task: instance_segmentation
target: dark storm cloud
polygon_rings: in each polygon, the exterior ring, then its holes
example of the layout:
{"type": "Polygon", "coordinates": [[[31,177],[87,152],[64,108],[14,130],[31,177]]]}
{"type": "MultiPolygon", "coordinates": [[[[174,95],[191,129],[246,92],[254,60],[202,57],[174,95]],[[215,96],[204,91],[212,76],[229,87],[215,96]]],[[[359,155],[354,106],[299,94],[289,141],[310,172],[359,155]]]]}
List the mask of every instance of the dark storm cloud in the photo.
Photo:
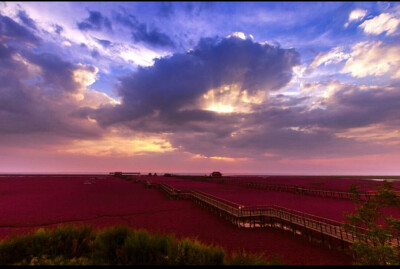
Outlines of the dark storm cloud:
{"type": "Polygon", "coordinates": [[[243,83],[243,88],[252,91],[261,89],[269,91],[274,90],[278,90],[288,83],[292,77],[292,67],[299,64],[299,54],[293,49],[283,49],[265,44],[264,46],[249,39],[245,40],[233,37],[224,39],[219,43],[215,44],[215,39],[209,38],[205,39],[201,39],[195,50],[191,53],[197,58],[202,60],[203,64],[207,69],[210,74],[209,77],[213,87],[217,87],[221,85],[233,83],[243,83]]]}
{"type": "MultiPolygon", "coordinates": [[[[327,118],[331,119],[336,116],[332,110],[318,110],[319,117],[312,118],[318,111],[310,112],[306,106],[292,107],[285,108],[281,107],[265,106],[262,111],[245,114],[238,114],[216,115],[215,118],[195,123],[189,121],[184,124],[186,130],[176,125],[176,132],[170,136],[170,141],[173,146],[182,148],[187,151],[206,156],[246,157],[263,158],[264,153],[280,156],[291,156],[292,158],[353,156],[351,155],[387,153],[393,150],[393,146],[350,138],[335,136],[336,132],[345,131],[352,127],[360,127],[361,123],[355,126],[354,122],[350,128],[344,118],[352,119],[357,107],[343,111],[342,124],[332,125],[320,118],[327,118]]],[[[398,104],[400,94],[396,94],[397,101],[393,101],[391,108],[384,113],[387,117],[378,121],[374,120],[374,111],[379,109],[379,105],[363,116],[372,118],[369,122],[362,122],[363,126],[367,126],[372,123],[381,123],[385,126],[389,124],[400,126],[398,104]]],[[[392,93],[384,92],[385,98],[395,98],[392,93]]],[[[276,105],[282,100],[273,100],[276,105]]]]}
{"type": "MultiPolygon", "coordinates": [[[[31,106],[31,99],[28,93],[24,92],[23,89],[24,88],[20,81],[20,77],[27,76],[27,71],[25,67],[16,61],[12,59],[12,57],[16,51],[14,48],[8,46],[8,47],[0,43],[0,79],[1,83],[0,90],[0,111],[2,116],[7,115],[11,113],[21,113],[29,111],[29,107],[31,106]]],[[[8,126],[8,124],[3,124],[3,128],[8,126]]]]}
{"type": "Polygon", "coordinates": [[[36,53],[29,47],[23,45],[27,43],[38,42],[38,39],[25,28],[7,17],[1,16],[1,35],[12,41],[5,44],[0,40],[0,135],[44,133],[73,138],[94,137],[100,135],[69,115],[78,108],[69,100],[69,94],[77,92],[79,85],[74,81],[73,74],[74,70],[85,68],[93,72],[93,67],[77,66],[51,53],[36,53]]]}
{"type": "Polygon", "coordinates": [[[175,44],[171,38],[166,34],[161,32],[157,29],[148,30],[146,24],[142,23],[137,26],[136,31],[132,33],[132,37],[135,42],[143,42],[156,47],[169,47],[174,48],[175,44]]]}
{"type": "Polygon", "coordinates": [[[37,45],[40,41],[40,39],[36,36],[29,30],[25,27],[19,24],[9,17],[0,15],[0,36],[5,39],[25,43],[37,45]]]}
{"type": "Polygon", "coordinates": [[[42,53],[38,54],[30,53],[24,53],[24,55],[30,62],[39,66],[42,70],[41,74],[43,81],[39,84],[45,89],[51,89],[51,91],[56,92],[62,91],[67,92],[73,92],[77,90],[78,85],[73,79],[73,71],[78,68],[73,64],[67,61],[62,60],[59,56],[49,53],[42,53]]]}
{"type": "Polygon", "coordinates": [[[331,134],[323,132],[309,134],[299,131],[287,129],[276,129],[268,128],[267,124],[241,133],[234,137],[228,136],[220,136],[216,133],[212,132],[198,132],[189,134],[179,133],[171,137],[171,143],[175,146],[180,146],[184,148],[188,151],[208,156],[248,157],[260,158],[263,153],[276,153],[285,155],[295,153],[297,158],[299,156],[311,155],[316,156],[317,153],[332,154],[337,149],[338,145],[343,144],[350,145],[350,141],[340,141],[331,134]],[[335,143],[335,148],[330,144],[333,142],[335,143]]]}
{"type": "Polygon", "coordinates": [[[112,25],[109,19],[101,14],[100,12],[96,11],[89,11],[89,17],[84,20],[84,21],[77,23],[78,28],[82,31],[86,31],[90,30],[95,31],[100,31],[105,28],[107,30],[112,31],[112,25]]]}
{"type": "Polygon", "coordinates": [[[136,17],[132,15],[127,13],[126,11],[121,11],[123,12],[118,12],[114,13],[113,17],[115,21],[125,26],[126,27],[133,29],[135,29],[139,23],[136,17]]]}
{"type": "Polygon", "coordinates": [[[393,89],[383,86],[380,88],[360,89],[358,85],[346,85],[332,96],[324,109],[315,109],[305,114],[303,118],[297,120],[302,124],[342,129],[367,126],[371,124],[392,121],[397,121],[400,117],[400,94],[398,86],[393,89]]]}
{"type": "Polygon", "coordinates": [[[199,97],[210,89],[228,84],[243,83],[243,88],[251,92],[257,90],[274,91],[286,85],[292,77],[292,67],[299,64],[299,54],[293,49],[288,50],[266,44],[262,45],[251,40],[244,40],[234,37],[223,39],[202,39],[194,50],[186,53],[178,53],[171,56],[155,60],[154,66],[148,67],[140,67],[136,72],[122,77],[120,82],[119,93],[124,103],[116,108],[101,110],[96,112],[98,120],[105,126],[116,122],[132,120],[157,113],[166,117],[171,113],[175,113],[184,106],[194,104],[199,97]]]}
{"type": "Polygon", "coordinates": [[[155,28],[150,29],[146,23],[140,23],[135,16],[131,15],[124,11],[120,12],[114,14],[115,21],[123,25],[128,28],[132,31],[132,40],[136,42],[141,42],[146,44],[152,47],[164,47],[175,48],[175,43],[167,34],[162,32],[155,28]]]}
{"type": "Polygon", "coordinates": [[[31,28],[36,30],[36,24],[27,14],[24,10],[20,10],[17,15],[20,20],[27,26],[31,28]]]}

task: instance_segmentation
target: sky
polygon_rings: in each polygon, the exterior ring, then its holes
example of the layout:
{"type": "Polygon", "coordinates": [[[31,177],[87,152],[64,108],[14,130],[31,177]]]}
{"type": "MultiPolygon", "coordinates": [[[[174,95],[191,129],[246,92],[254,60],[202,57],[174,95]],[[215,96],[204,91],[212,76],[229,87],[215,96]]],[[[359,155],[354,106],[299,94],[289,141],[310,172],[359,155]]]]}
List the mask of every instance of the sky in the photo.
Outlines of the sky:
{"type": "Polygon", "coordinates": [[[7,173],[145,171],[162,172],[209,173],[216,170],[226,173],[338,175],[348,174],[373,175],[399,175],[400,169],[400,4],[396,2],[23,2],[0,2],[0,172],[7,173]]]}

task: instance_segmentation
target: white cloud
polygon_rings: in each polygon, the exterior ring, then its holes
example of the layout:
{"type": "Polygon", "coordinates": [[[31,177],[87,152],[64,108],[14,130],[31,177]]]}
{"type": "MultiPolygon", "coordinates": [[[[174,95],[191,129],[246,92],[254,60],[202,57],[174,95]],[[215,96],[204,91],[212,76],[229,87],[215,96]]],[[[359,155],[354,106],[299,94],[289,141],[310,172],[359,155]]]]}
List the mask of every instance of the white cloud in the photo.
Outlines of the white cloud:
{"type": "Polygon", "coordinates": [[[319,53],[310,65],[309,68],[315,68],[323,64],[326,66],[332,64],[338,63],[349,58],[350,56],[349,54],[344,52],[342,47],[335,47],[330,51],[322,53],[319,53]]]}
{"type": "Polygon", "coordinates": [[[349,17],[349,21],[358,20],[360,20],[365,17],[365,16],[367,12],[366,10],[360,9],[355,9],[357,10],[353,10],[350,14],[349,17]]]}
{"type": "Polygon", "coordinates": [[[253,40],[255,38],[250,34],[246,36],[246,34],[242,32],[235,32],[233,33],[232,34],[227,36],[227,38],[234,37],[240,38],[240,39],[244,40],[249,39],[253,40]]]}
{"type": "Polygon", "coordinates": [[[400,78],[400,72],[398,71],[400,68],[400,47],[395,45],[387,45],[382,43],[382,41],[374,41],[370,42],[360,42],[353,46],[350,58],[347,61],[341,72],[344,73],[351,73],[352,76],[357,78],[369,76],[381,76],[386,74],[390,74],[392,78],[400,78]]]}
{"type": "Polygon", "coordinates": [[[366,34],[369,34],[378,35],[386,31],[386,35],[391,35],[395,33],[400,23],[400,19],[396,17],[392,14],[387,13],[383,13],[369,20],[364,21],[359,27],[363,29],[366,34]]]}
{"type": "Polygon", "coordinates": [[[349,18],[345,25],[343,26],[347,27],[350,23],[350,22],[354,21],[358,21],[363,19],[366,15],[367,14],[367,10],[359,9],[355,9],[350,13],[349,18]]]}

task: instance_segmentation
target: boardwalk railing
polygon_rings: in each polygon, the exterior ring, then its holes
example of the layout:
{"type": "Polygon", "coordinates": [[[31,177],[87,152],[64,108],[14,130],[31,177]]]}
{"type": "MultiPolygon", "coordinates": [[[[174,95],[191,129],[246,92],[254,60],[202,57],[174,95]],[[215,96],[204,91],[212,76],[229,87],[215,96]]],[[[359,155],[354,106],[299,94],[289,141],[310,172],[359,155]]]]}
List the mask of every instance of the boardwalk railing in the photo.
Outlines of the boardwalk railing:
{"type": "MultiPolygon", "coordinates": [[[[267,206],[245,206],[233,203],[229,201],[198,191],[191,192],[193,198],[207,204],[211,207],[227,214],[229,214],[228,219],[240,227],[250,227],[250,228],[271,226],[289,230],[296,234],[300,234],[304,233],[308,235],[309,231],[313,231],[321,235],[322,241],[330,238],[334,238],[340,241],[350,244],[359,241],[367,242],[367,230],[359,227],[354,227],[355,233],[347,231],[340,222],[328,219],[298,211],[273,205],[267,206]]],[[[389,237],[389,244],[399,245],[399,238],[395,238],[389,237]]]]}
{"type": "MultiPolygon", "coordinates": [[[[264,206],[245,206],[199,191],[183,192],[166,184],[160,183],[156,185],[172,199],[191,199],[224,217],[239,227],[253,228],[260,227],[275,227],[291,231],[295,234],[306,235],[311,241],[311,237],[318,235],[322,242],[327,241],[331,246],[331,238],[335,239],[341,243],[342,248],[344,248],[344,242],[348,245],[358,241],[368,241],[367,236],[367,230],[359,227],[353,227],[355,232],[350,232],[345,229],[341,222],[286,208],[274,205],[264,206]]],[[[390,237],[390,244],[399,245],[399,238],[390,237]]]]}
{"type": "MultiPolygon", "coordinates": [[[[225,178],[193,177],[195,176],[176,176],[183,179],[187,179],[197,181],[203,181],[215,183],[244,186],[251,188],[285,192],[302,195],[315,196],[330,198],[341,199],[345,199],[349,200],[353,198],[353,194],[349,192],[344,192],[329,190],[307,188],[302,186],[291,185],[283,184],[276,184],[261,182],[255,182],[225,178]]],[[[360,199],[364,200],[368,200],[377,194],[374,192],[360,192],[360,199]]]]}
{"type": "Polygon", "coordinates": [[[168,195],[167,196],[171,198],[172,199],[179,199],[182,192],[181,191],[170,186],[166,184],[159,183],[158,185],[157,183],[158,188],[159,188],[164,192],[168,195]]]}

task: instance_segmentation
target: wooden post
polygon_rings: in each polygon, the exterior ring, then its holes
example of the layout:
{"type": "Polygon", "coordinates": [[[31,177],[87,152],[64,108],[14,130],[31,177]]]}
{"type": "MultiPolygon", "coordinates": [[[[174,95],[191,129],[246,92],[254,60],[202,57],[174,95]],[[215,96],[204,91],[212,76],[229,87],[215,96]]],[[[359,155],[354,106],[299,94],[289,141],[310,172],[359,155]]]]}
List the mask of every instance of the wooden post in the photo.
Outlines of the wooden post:
{"type": "Polygon", "coordinates": [[[324,237],[322,229],[323,225],[321,224],[320,223],[321,230],[320,228],[321,234],[322,243],[324,243],[324,237]]]}
{"type": "Polygon", "coordinates": [[[343,233],[343,231],[340,227],[340,233],[341,241],[340,239],[341,243],[342,250],[344,250],[344,244],[343,237],[342,231],[343,233]]]}
{"type": "Polygon", "coordinates": [[[292,231],[295,236],[296,234],[295,228],[292,218],[292,214],[290,214],[290,223],[291,221],[292,231]]]}

